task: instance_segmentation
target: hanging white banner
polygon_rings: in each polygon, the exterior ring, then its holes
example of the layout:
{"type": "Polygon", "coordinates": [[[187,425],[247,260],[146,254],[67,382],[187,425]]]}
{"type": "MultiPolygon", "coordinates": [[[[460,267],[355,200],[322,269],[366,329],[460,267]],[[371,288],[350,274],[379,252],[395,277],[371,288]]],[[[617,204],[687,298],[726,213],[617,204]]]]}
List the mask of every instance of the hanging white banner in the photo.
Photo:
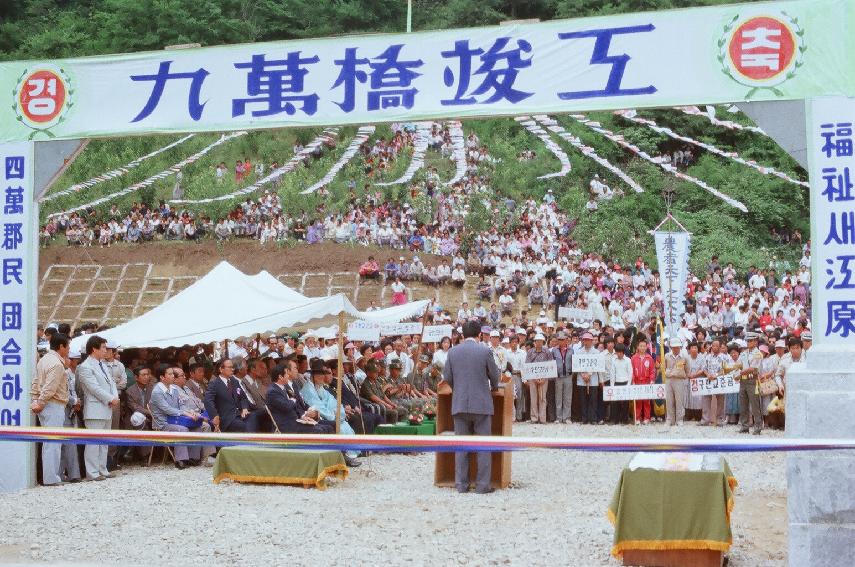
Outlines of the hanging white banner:
{"type": "MultiPolygon", "coordinates": [[[[35,291],[37,284],[37,240],[36,207],[33,200],[34,160],[33,143],[20,142],[0,145],[0,185],[4,193],[2,214],[3,234],[0,249],[3,283],[0,287],[0,426],[26,426],[31,424],[30,395],[35,349],[34,341],[37,310],[35,291]]],[[[30,486],[31,472],[31,445],[26,443],[0,443],[0,492],[4,493],[22,490],[30,486]]]]}
{"type": "Polygon", "coordinates": [[[564,177],[571,171],[572,167],[569,157],[557,143],[550,137],[549,133],[528,116],[519,116],[514,119],[543,142],[549,150],[559,161],[561,165],[561,169],[557,172],[541,175],[536,178],[540,179],[546,179],[556,177],[564,177]]]}
{"type": "Polygon", "coordinates": [[[375,126],[371,125],[367,125],[359,128],[357,133],[340,158],[330,169],[323,178],[308,188],[301,192],[301,194],[308,194],[313,193],[321,187],[330,184],[342,168],[355,156],[362,144],[366,142],[375,130],[375,126]]]}
{"type": "Polygon", "coordinates": [[[581,139],[573,135],[564,128],[558,124],[556,120],[547,115],[536,115],[533,118],[543,125],[550,131],[555,133],[562,139],[568,142],[581,153],[607,169],[623,181],[637,193],[644,192],[643,188],[623,171],[619,168],[597,154],[593,148],[584,144],[581,139]]]}
{"type": "Polygon", "coordinates": [[[855,66],[839,55],[848,46],[854,5],[848,0],[797,0],[720,6],[475,28],[307,39],[47,61],[1,62],[0,70],[0,141],[23,140],[33,137],[63,139],[173,131],[220,131],[301,126],[425,120],[449,117],[491,116],[715,103],[742,100],[790,100],[830,94],[844,95],[855,91],[855,66]]]}
{"type": "Polygon", "coordinates": [[[654,235],[660,279],[660,283],[663,305],[663,322],[670,337],[676,337],[681,324],[681,318],[685,310],[684,299],[689,268],[688,264],[690,248],[690,232],[675,232],[655,231],[654,235]]]}
{"type": "Polygon", "coordinates": [[[386,186],[407,183],[413,178],[416,172],[424,166],[425,160],[425,156],[430,140],[432,122],[421,122],[417,124],[416,132],[414,136],[413,147],[414,147],[411,161],[407,169],[401,177],[392,181],[375,183],[376,186],[386,186]]]}

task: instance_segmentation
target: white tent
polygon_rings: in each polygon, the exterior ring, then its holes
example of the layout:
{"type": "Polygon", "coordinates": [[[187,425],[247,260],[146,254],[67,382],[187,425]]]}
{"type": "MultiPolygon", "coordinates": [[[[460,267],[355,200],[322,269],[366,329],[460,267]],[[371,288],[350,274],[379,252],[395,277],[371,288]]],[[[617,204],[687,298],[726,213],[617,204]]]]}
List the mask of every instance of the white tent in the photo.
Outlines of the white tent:
{"type": "MultiPolygon", "coordinates": [[[[370,312],[361,312],[342,294],[325,297],[307,297],[289,288],[265,271],[253,276],[246,275],[226,262],[222,262],[204,277],[154,309],[128,322],[97,334],[123,347],[151,347],[156,348],[177,347],[252,336],[272,332],[343,312],[352,318],[383,323],[397,322],[422,314],[430,301],[424,300],[370,312]]],[[[72,347],[83,350],[87,337],[83,336],[72,340],[72,347]]]]}

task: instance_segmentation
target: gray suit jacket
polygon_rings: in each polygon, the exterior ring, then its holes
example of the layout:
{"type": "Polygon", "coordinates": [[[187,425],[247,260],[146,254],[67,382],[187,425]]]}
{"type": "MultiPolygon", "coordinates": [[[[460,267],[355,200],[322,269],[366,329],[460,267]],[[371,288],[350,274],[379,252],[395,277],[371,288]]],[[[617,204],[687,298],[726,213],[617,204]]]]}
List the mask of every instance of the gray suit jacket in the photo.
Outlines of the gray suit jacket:
{"type": "Polygon", "coordinates": [[[443,376],[445,380],[452,388],[452,415],[467,413],[483,415],[493,415],[493,403],[490,391],[498,388],[500,373],[490,350],[487,346],[471,340],[467,340],[449,350],[446,363],[443,370],[443,376]]]}
{"type": "Polygon", "coordinates": [[[90,356],[78,366],[77,372],[83,395],[83,419],[93,419],[112,420],[113,410],[109,405],[110,401],[119,397],[116,384],[112,378],[108,376],[107,369],[99,365],[99,361],[90,356]]]}

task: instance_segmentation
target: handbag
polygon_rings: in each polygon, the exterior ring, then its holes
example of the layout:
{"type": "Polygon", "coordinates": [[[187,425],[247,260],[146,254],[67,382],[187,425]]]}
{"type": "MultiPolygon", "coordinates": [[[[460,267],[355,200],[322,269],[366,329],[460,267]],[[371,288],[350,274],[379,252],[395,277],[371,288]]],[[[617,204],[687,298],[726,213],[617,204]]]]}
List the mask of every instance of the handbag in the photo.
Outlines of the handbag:
{"type": "Polygon", "coordinates": [[[759,394],[763,396],[774,395],[778,393],[778,385],[772,377],[770,377],[764,380],[758,382],[758,386],[759,394]]]}

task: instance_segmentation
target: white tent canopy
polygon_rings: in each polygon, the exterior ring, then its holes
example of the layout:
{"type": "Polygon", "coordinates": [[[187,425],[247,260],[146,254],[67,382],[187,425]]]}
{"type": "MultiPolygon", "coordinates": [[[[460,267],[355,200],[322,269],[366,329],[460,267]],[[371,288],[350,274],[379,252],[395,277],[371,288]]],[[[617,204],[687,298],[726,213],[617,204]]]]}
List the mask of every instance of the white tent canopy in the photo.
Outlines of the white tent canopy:
{"type": "MultiPolygon", "coordinates": [[[[252,336],[277,331],[343,312],[352,318],[383,323],[397,322],[422,314],[430,301],[424,300],[370,312],[361,312],[342,294],[325,297],[307,297],[284,285],[266,271],[250,277],[224,261],[199,280],[167,301],[135,319],[97,334],[123,347],[147,347],[156,348],[177,347],[252,336]]],[[[84,349],[87,335],[72,340],[72,348],[84,349]]]]}

